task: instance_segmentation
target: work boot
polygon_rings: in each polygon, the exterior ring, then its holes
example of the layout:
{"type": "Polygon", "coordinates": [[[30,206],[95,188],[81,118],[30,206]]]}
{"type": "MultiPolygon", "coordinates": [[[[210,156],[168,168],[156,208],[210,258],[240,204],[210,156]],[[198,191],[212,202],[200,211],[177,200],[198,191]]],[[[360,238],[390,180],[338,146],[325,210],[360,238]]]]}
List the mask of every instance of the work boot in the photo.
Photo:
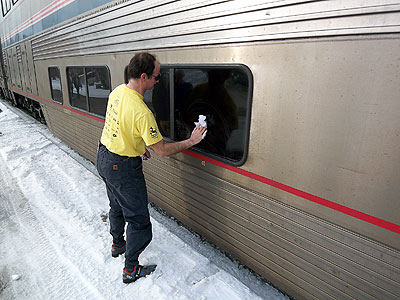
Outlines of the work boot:
{"type": "Polygon", "coordinates": [[[114,245],[112,245],[112,247],[111,251],[112,257],[117,257],[122,254],[126,252],[126,242],[122,245],[124,246],[119,247],[114,245]]]}
{"type": "Polygon", "coordinates": [[[153,272],[155,270],[157,265],[147,265],[149,266],[136,265],[133,270],[132,272],[127,271],[124,267],[123,272],[123,283],[127,283],[125,284],[131,283],[137,280],[138,279],[146,276],[153,272]]]}

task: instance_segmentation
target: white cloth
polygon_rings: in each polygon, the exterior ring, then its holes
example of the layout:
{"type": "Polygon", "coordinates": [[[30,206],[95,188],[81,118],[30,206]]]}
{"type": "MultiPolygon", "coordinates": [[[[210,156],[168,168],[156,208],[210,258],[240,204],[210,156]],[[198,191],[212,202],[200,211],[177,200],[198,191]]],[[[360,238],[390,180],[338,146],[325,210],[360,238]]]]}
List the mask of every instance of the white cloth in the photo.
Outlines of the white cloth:
{"type": "MultiPolygon", "coordinates": [[[[198,122],[194,122],[194,123],[196,127],[199,123],[202,126],[207,128],[207,125],[206,116],[202,115],[199,115],[199,119],[198,122]]],[[[202,138],[203,140],[206,135],[207,131],[208,130],[206,130],[203,135],[202,138]]]]}

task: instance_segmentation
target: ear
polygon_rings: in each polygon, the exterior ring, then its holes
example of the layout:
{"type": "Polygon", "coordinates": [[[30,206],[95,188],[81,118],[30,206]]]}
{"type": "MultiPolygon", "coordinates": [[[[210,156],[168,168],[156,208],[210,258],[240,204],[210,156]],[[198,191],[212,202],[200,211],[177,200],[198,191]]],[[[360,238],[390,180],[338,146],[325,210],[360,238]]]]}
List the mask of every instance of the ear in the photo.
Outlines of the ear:
{"type": "Polygon", "coordinates": [[[146,73],[142,73],[140,77],[142,80],[147,79],[148,79],[148,75],[146,73]]]}

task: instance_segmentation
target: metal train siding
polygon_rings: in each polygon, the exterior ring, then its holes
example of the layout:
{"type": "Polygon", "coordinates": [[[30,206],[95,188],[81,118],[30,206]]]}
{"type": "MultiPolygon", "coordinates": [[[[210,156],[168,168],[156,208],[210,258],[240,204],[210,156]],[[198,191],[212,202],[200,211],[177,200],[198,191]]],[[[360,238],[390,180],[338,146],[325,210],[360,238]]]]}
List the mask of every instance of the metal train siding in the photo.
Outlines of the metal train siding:
{"type": "MultiPolygon", "coordinates": [[[[89,82],[88,68],[98,67],[109,72],[111,89],[124,82],[124,69],[135,51],[146,50],[156,54],[163,67],[169,89],[167,95],[172,100],[167,109],[169,131],[165,131],[172,139],[179,137],[170,131],[177,126],[177,81],[180,71],[192,70],[192,83],[209,74],[203,70],[227,70],[236,81],[238,129],[230,131],[242,154],[237,159],[212,149],[195,149],[165,158],[155,156],[144,165],[150,200],[198,232],[297,299],[397,299],[400,292],[400,222],[399,218],[400,172],[400,3],[396,1],[250,1],[114,1],[79,15],[69,5],[79,6],[79,0],[69,0],[59,7],[60,1],[39,1],[40,7],[31,7],[28,1],[19,0],[2,20],[2,63],[0,83],[2,93],[9,98],[39,102],[50,131],[93,162],[105,117],[90,111],[89,87],[81,100],[88,103],[87,109],[78,108],[70,94],[74,89],[68,70],[82,70],[82,85],[106,90],[107,83],[89,82]],[[33,23],[48,17],[54,24],[43,30],[29,27],[29,17],[33,23]],[[13,13],[19,9],[25,12],[17,25],[12,27],[13,13]],[[49,67],[54,73],[59,89],[50,86],[49,67]],[[65,21],[50,16],[62,8],[65,21]]],[[[224,89],[232,88],[232,81],[225,81],[224,89]]]]}

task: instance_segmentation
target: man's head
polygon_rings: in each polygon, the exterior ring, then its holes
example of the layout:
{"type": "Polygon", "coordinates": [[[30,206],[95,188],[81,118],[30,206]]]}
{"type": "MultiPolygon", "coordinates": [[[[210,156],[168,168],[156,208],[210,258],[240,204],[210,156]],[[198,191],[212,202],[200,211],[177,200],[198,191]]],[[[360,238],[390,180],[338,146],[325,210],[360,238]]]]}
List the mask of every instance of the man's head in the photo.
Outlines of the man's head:
{"type": "Polygon", "coordinates": [[[140,52],[135,55],[130,61],[128,68],[128,80],[132,79],[140,81],[142,86],[143,86],[144,90],[152,89],[154,85],[159,79],[160,69],[160,65],[155,56],[149,53],[145,52],[140,52]]]}

